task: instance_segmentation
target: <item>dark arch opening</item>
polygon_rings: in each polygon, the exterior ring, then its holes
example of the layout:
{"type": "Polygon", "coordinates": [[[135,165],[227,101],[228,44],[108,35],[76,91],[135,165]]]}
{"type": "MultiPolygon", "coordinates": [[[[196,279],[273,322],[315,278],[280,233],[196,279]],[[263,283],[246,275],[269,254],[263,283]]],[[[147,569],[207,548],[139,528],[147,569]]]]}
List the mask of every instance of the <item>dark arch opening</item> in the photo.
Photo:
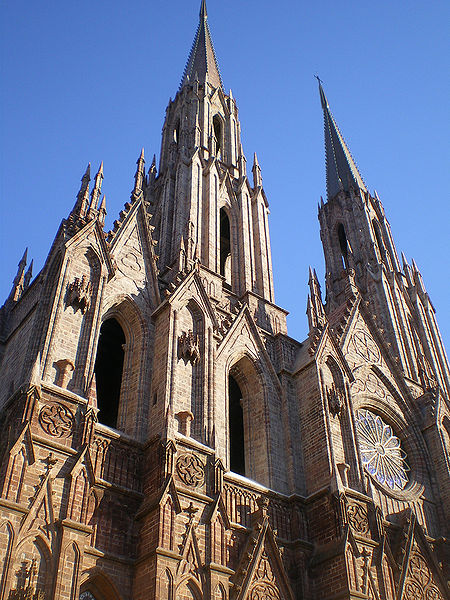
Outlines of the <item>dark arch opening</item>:
{"type": "Polygon", "coordinates": [[[180,131],[180,121],[178,120],[175,126],[173,134],[173,138],[175,143],[177,144],[179,143],[180,131]]]}
{"type": "Polygon", "coordinates": [[[220,116],[219,118],[217,115],[213,117],[213,125],[214,135],[216,139],[216,156],[220,156],[222,143],[222,126],[220,116]]]}
{"type": "Polygon", "coordinates": [[[238,384],[230,374],[229,379],[229,432],[230,454],[230,470],[241,475],[245,475],[245,458],[244,435],[244,425],[243,410],[241,404],[242,394],[238,384]]]}
{"type": "Polygon", "coordinates": [[[224,208],[220,208],[220,274],[226,277],[228,283],[230,283],[230,268],[231,252],[230,254],[231,247],[230,222],[227,214],[224,208]]]}
{"type": "Polygon", "coordinates": [[[341,254],[343,261],[343,265],[345,269],[348,267],[348,244],[346,235],[344,227],[342,224],[339,224],[338,229],[338,236],[341,254]]]}
{"type": "Polygon", "coordinates": [[[96,377],[97,405],[99,409],[99,413],[98,417],[100,422],[111,427],[117,427],[118,412],[123,369],[125,336],[121,326],[116,319],[111,318],[103,322],[101,327],[94,370],[96,377]]]}

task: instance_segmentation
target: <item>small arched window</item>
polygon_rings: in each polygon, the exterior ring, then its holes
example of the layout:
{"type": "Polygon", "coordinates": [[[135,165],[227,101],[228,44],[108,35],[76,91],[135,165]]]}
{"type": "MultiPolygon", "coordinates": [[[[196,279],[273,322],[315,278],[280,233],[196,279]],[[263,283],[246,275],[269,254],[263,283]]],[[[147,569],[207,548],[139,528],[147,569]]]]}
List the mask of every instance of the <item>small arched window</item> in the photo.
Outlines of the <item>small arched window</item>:
{"type": "Polygon", "coordinates": [[[99,411],[98,417],[100,422],[111,427],[117,427],[118,413],[123,369],[125,336],[122,328],[115,318],[110,318],[103,322],[101,327],[94,370],[96,378],[97,404],[99,411]]]}
{"type": "Polygon", "coordinates": [[[231,284],[231,239],[230,222],[226,210],[221,207],[220,214],[220,274],[225,277],[226,283],[231,284]]]}
{"type": "Polygon", "coordinates": [[[173,138],[175,143],[177,144],[179,143],[180,135],[180,121],[178,120],[175,126],[173,133],[173,138]]]}
{"type": "Polygon", "coordinates": [[[339,243],[343,264],[344,269],[348,268],[348,243],[344,227],[341,222],[339,225],[337,230],[339,243]]]}
{"type": "Polygon", "coordinates": [[[245,475],[245,457],[244,434],[244,419],[242,405],[241,407],[242,394],[238,384],[230,374],[229,379],[229,432],[230,454],[230,470],[241,475],[245,475]]]}
{"type": "Polygon", "coordinates": [[[213,118],[213,127],[214,135],[216,139],[216,155],[218,158],[221,154],[222,146],[222,123],[220,118],[217,114],[213,118]]]}

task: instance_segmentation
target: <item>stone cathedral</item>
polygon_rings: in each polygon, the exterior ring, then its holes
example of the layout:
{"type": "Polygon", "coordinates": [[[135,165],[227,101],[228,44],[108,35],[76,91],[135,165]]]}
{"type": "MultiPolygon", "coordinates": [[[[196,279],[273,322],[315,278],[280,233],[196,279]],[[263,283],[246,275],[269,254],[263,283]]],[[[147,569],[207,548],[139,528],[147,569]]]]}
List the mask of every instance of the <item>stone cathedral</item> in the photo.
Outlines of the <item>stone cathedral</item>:
{"type": "Polygon", "coordinates": [[[287,335],[286,311],[275,304],[268,219],[268,203],[256,154],[249,177],[235,98],[225,93],[202,0],[198,27],[179,90],[167,107],[159,161],[145,168],[144,151],[138,158],[131,197],[108,233],[104,227],[106,208],[102,194],[103,166],[93,177],[87,167],[72,209],[62,222],[41,272],[34,279],[25,254],[0,314],[0,600],[440,600],[449,599],[450,447],[450,374],[433,307],[416,264],[399,258],[381,201],[366,186],[339,129],[319,80],[320,100],[324,115],[327,197],[318,210],[326,267],[324,296],[314,269],[309,270],[308,338],[300,343],[287,335]]]}

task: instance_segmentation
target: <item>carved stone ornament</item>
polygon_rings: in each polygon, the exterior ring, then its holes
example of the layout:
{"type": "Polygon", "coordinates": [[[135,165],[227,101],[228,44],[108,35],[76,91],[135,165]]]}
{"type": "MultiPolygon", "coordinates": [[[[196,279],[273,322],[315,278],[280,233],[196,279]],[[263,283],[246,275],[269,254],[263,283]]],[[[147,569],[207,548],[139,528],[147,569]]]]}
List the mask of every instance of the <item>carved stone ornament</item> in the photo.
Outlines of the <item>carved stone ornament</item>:
{"type": "Polygon", "coordinates": [[[184,332],[179,336],[178,341],[178,357],[183,359],[187,362],[191,362],[194,366],[200,358],[200,353],[198,335],[195,335],[192,330],[187,331],[189,332],[184,332]]]}
{"type": "Polygon", "coordinates": [[[334,416],[340,415],[343,409],[344,405],[344,390],[337,388],[333,383],[332,387],[327,390],[328,403],[330,412],[334,416]]]}
{"type": "Polygon", "coordinates": [[[368,514],[367,507],[358,503],[350,504],[347,508],[347,515],[348,521],[352,529],[357,533],[363,535],[367,534],[369,531],[369,527],[368,514]]]}
{"type": "Polygon", "coordinates": [[[410,559],[407,578],[405,584],[403,600],[444,600],[444,597],[439,589],[434,584],[432,574],[423,556],[416,551],[412,555],[410,559]]]}
{"type": "Polygon", "coordinates": [[[76,277],[73,282],[67,285],[66,302],[66,306],[72,306],[75,310],[80,309],[83,314],[89,309],[92,293],[92,285],[84,274],[81,279],[76,277]]]}
{"type": "Polygon", "coordinates": [[[258,582],[253,588],[250,595],[250,600],[279,600],[280,596],[276,588],[270,584],[261,582],[258,582]]]}
{"type": "Polygon", "coordinates": [[[45,593],[41,590],[36,590],[36,585],[34,582],[37,572],[36,558],[31,561],[23,561],[20,568],[16,573],[17,581],[17,586],[15,589],[11,589],[7,600],[45,600],[45,593]]]}
{"type": "Polygon", "coordinates": [[[189,487],[197,487],[203,484],[205,477],[205,469],[203,463],[196,455],[190,453],[186,453],[178,456],[176,463],[176,470],[182,482],[189,487]]]}
{"type": "Polygon", "coordinates": [[[361,329],[357,329],[354,333],[352,337],[352,342],[356,353],[365,360],[370,363],[377,364],[381,358],[381,354],[379,349],[375,342],[368,332],[361,329]]]}
{"type": "Polygon", "coordinates": [[[72,431],[74,423],[74,417],[70,410],[64,405],[56,403],[46,405],[40,410],[39,417],[39,422],[43,430],[50,435],[54,437],[61,438],[69,436],[72,431]]]}

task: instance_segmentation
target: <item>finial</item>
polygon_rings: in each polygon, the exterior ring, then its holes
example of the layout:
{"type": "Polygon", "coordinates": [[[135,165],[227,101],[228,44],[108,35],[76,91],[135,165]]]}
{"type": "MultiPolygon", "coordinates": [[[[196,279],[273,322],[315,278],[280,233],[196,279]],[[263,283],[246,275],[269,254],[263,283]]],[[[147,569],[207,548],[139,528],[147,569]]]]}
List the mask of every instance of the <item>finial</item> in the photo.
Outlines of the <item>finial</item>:
{"type": "Polygon", "coordinates": [[[320,79],[318,75],[314,75],[317,80],[319,85],[319,91],[321,103],[322,108],[325,110],[328,106],[328,102],[323,89],[322,84],[324,82],[320,79]]]}
{"type": "Polygon", "coordinates": [[[142,148],[140,155],[137,161],[137,167],[135,175],[135,182],[134,187],[132,193],[132,199],[137,197],[142,191],[145,178],[145,169],[144,148],[142,148]]]}
{"type": "Polygon", "coordinates": [[[30,281],[32,277],[33,269],[33,260],[31,260],[31,261],[24,278],[24,286],[26,289],[29,285],[30,281]]]}
{"type": "Polygon", "coordinates": [[[95,177],[94,187],[91,194],[91,198],[90,211],[92,211],[97,206],[98,200],[101,194],[102,181],[104,177],[103,174],[103,160],[100,165],[99,169],[95,177]]]}
{"type": "Polygon", "coordinates": [[[253,168],[252,166],[253,179],[253,187],[260,187],[262,186],[262,182],[261,169],[258,160],[256,152],[254,153],[253,168]]]}
{"type": "Polygon", "coordinates": [[[207,19],[207,15],[206,0],[202,0],[200,10],[200,14],[199,12],[200,19],[207,19]]]}
{"type": "Polygon", "coordinates": [[[81,184],[80,189],[77,195],[77,199],[74,207],[71,214],[75,214],[81,217],[85,216],[89,202],[89,193],[90,171],[91,163],[89,162],[85,171],[81,179],[81,184]]]}
{"type": "Polygon", "coordinates": [[[18,264],[19,268],[19,270],[23,270],[23,269],[26,265],[27,261],[28,247],[26,247],[23,255],[21,259],[18,264]]]}
{"type": "Polygon", "coordinates": [[[98,208],[98,220],[101,225],[104,225],[105,219],[107,213],[106,208],[106,197],[104,194],[103,197],[98,208]]]}

